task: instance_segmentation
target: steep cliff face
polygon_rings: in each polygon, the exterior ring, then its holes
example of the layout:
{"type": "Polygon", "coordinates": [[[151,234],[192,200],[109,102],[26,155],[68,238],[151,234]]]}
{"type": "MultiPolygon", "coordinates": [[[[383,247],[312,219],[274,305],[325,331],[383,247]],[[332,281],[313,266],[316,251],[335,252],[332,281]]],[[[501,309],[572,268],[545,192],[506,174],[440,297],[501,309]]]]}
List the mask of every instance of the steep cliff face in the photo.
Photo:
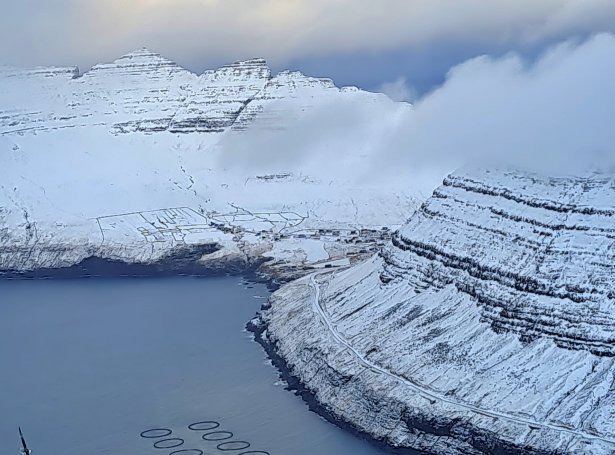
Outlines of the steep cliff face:
{"type": "Polygon", "coordinates": [[[479,302],[483,318],[489,321],[495,331],[517,333],[528,341],[549,337],[557,346],[569,349],[589,351],[597,355],[615,356],[615,283],[612,278],[615,271],[615,181],[610,177],[538,180],[512,174],[496,175],[486,174],[482,176],[453,176],[445,180],[444,184],[395,238],[395,249],[386,254],[388,261],[385,276],[395,277],[411,263],[415,265],[417,290],[427,281],[439,287],[450,283],[479,302]],[[447,229],[433,229],[446,223],[447,229]],[[405,251],[402,256],[392,253],[399,250],[405,251]]]}
{"type": "Polygon", "coordinates": [[[360,429],[395,446],[419,449],[432,453],[550,453],[609,454],[615,451],[615,289],[612,278],[615,270],[615,178],[597,175],[584,178],[547,178],[515,172],[462,171],[451,176],[394,236],[391,244],[369,262],[346,271],[304,279],[281,289],[262,318],[267,337],[292,370],[327,408],[360,429]]]}

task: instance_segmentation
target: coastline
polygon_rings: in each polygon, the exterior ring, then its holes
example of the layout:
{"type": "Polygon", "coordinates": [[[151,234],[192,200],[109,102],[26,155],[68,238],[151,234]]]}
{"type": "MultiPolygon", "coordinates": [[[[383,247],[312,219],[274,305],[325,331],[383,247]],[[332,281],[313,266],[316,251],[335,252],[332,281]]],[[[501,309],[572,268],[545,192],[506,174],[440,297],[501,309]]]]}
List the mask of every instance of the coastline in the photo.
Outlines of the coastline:
{"type": "MultiPolygon", "coordinates": [[[[272,273],[276,270],[268,267],[266,273],[259,269],[266,261],[262,258],[242,261],[230,260],[225,263],[225,267],[214,267],[199,262],[200,257],[211,252],[211,245],[198,245],[182,251],[175,251],[157,260],[148,263],[128,262],[108,259],[92,256],[75,265],[64,268],[44,268],[27,271],[0,271],[0,279],[39,279],[128,278],[159,277],[163,276],[186,275],[202,277],[228,275],[242,275],[249,281],[265,283],[273,292],[281,287],[277,276],[272,273]]],[[[284,358],[279,349],[279,340],[269,336],[269,327],[265,315],[272,305],[271,298],[261,308],[252,320],[247,322],[246,327],[253,335],[256,342],[260,344],[280,376],[287,384],[287,390],[301,397],[311,411],[316,413],[329,422],[347,431],[392,454],[401,455],[431,455],[444,452],[418,450],[405,447],[396,447],[384,438],[380,438],[362,428],[359,424],[337,412],[325,402],[320,401],[315,390],[311,389],[293,369],[289,359],[284,358]]],[[[419,415],[416,411],[404,410],[405,418],[400,419],[400,423],[410,431],[414,431],[432,438],[449,440],[444,444],[449,447],[457,441],[451,439],[458,429],[459,421],[452,425],[445,421],[440,421],[433,415],[419,415]]],[[[495,440],[478,432],[472,431],[471,424],[461,424],[483,450],[468,452],[462,448],[458,451],[444,453],[482,453],[508,455],[516,454],[527,455],[546,454],[546,452],[531,451],[499,445],[495,440]]],[[[375,404],[380,405],[376,392],[372,393],[375,404]]],[[[304,270],[306,276],[313,270],[304,270]]],[[[559,455],[559,452],[552,452],[548,455],[559,455]]],[[[382,402],[383,409],[387,406],[387,402],[382,402]]]]}
{"type": "MultiPolygon", "coordinates": [[[[199,277],[211,277],[228,275],[243,276],[247,281],[263,283],[274,293],[285,283],[279,281],[284,278],[283,272],[280,276],[275,274],[275,268],[266,268],[266,272],[258,269],[268,261],[263,258],[256,258],[252,261],[227,261],[225,267],[213,267],[197,262],[201,255],[210,253],[211,245],[201,245],[197,248],[192,248],[189,253],[175,252],[161,259],[147,263],[130,262],[93,256],[87,258],[77,264],[67,267],[53,267],[19,271],[15,270],[0,270],[0,280],[26,280],[51,279],[55,280],[129,278],[152,278],[185,275],[199,277]]],[[[277,352],[274,344],[270,343],[263,335],[267,327],[258,324],[261,313],[270,305],[268,300],[260,309],[253,319],[246,323],[246,329],[253,334],[253,340],[260,345],[280,377],[287,385],[285,389],[301,398],[310,410],[329,422],[381,449],[395,455],[429,455],[429,453],[406,449],[395,448],[359,429],[350,422],[333,413],[317,400],[314,393],[297,377],[292,374],[286,362],[277,352]]],[[[305,274],[312,273],[312,270],[304,270],[305,274]]]]}
{"type": "Polygon", "coordinates": [[[352,351],[336,342],[329,332],[323,329],[323,322],[309,301],[313,296],[309,278],[305,277],[284,287],[274,294],[255,320],[251,321],[250,328],[289,384],[289,388],[302,396],[312,409],[337,425],[387,448],[394,453],[444,455],[560,455],[567,453],[593,453],[589,452],[568,452],[553,446],[560,434],[556,431],[529,431],[539,439],[522,437],[528,427],[525,423],[472,410],[460,403],[456,404],[416,390],[391,375],[382,374],[377,367],[364,366],[352,351]]]}
{"type": "MultiPolygon", "coordinates": [[[[259,324],[260,319],[258,315],[246,324],[246,329],[253,334],[254,340],[262,347],[271,363],[276,369],[280,377],[286,384],[285,389],[293,393],[301,398],[307,406],[310,411],[315,413],[329,422],[348,432],[389,453],[397,455],[431,455],[427,452],[423,452],[405,448],[395,448],[361,430],[350,422],[344,419],[327,408],[326,405],[318,401],[314,392],[296,376],[293,375],[288,364],[285,359],[278,354],[275,342],[270,342],[264,335],[267,329],[267,325],[259,324]]],[[[265,309],[267,303],[261,310],[265,309]]]]}
{"type": "Polygon", "coordinates": [[[181,248],[175,248],[159,258],[146,261],[113,259],[99,255],[92,255],[72,265],[65,267],[44,267],[20,270],[16,269],[0,270],[0,279],[63,279],[86,278],[147,277],[183,275],[206,276],[216,276],[232,274],[236,275],[250,273],[254,273],[263,262],[262,258],[239,258],[235,257],[226,259],[223,266],[213,266],[207,263],[200,262],[201,258],[218,250],[217,246],[210,244],[199,244],[181,248]]]}

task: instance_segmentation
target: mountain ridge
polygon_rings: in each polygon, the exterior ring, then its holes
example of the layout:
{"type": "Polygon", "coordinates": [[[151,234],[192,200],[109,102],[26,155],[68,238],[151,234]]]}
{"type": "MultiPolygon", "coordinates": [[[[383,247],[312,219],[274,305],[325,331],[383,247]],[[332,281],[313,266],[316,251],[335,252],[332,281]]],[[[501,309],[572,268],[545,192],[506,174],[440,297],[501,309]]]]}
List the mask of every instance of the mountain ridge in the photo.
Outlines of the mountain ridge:
{"type": "MultiPolygon", "coordinates": [[[[384,96],[350,88],[338,89],[330,79],[318,79],[285,70],[274,76],[262,58],[240,61],[196,75],[157,53],[141,48],[109,63],[100,64],[75,79],[76,68],[41,68],[33,70],[0,72],[0,246],[0,269],[18,272],[74,266],[90,256],[127,262],[156,263],[178,248],[201,243],[218,251],[206,259],[216,270],[235,263],[258,264],[268,258],[293,275],[305,273],[302,263],[346,261],[364,256],[383,240],[373,233],[365,236],[365,246],[349,232],[401,223],[404,210],[414,208],[418,195],[410,191],[392,192],[377,185],[358,186],[350,174],[336,182],[323,178],[316,167],[307,173],[291,160],[280,165],[267,161],[268,145],[291,127],[310,130],[316,136],[319,121],[339,105],[345,110],[375,106],[385,113],[406,109],[384,96]],[[242,169],[240,159],[258,160],[257,170],[242,169]],[[334,236],[319,234],[320,229],[338,233],[334,236]],[[378,207],[390,207],[384,214],[378,207]]],[[[337,147],[357,160],[368,161],[352,148],[341,143],[337,147]]],[[[293,150],[297,145],[283,143],[281,153],[293,150]]]]}
{"type": "Polygon", "coordinates": [[[0,78],[6,82],[4,90],[0,87],[0,116],[0,134],[20,134],[24,132],[92,125],[110,123],[111,132],[123,133],[133,131],[150,133],[168,131],[173,133],[192,132],[219,133],[239,122],[235,127],[241,131],[263,109],[263,105],[284,98],[300,98],[305,96],[297,93],[313,91],[312,98],[321,90],[339,91],[330,79],[311,78],[297,72],[284,72],[274,75],[264,59],[256,58],[230,63],[216,69],[197,74],[150,50],[143,48],[128,53],[109,63],[97,64],[81,75],[75,67],[64,68],[4,69],[0,72],[0,78]],[[31,96],[19,98],[13,94],[29,91],[31,96]],[[240,118],[241,114],[251,103],[255,104],[240,118]]]}

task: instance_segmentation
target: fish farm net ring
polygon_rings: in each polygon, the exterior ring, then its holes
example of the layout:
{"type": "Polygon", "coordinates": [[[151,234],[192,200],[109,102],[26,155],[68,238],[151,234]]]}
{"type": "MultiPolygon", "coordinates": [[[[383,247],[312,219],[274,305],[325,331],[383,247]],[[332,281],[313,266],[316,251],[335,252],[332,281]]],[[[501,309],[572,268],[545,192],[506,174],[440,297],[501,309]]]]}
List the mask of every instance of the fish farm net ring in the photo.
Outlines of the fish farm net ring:
{"type": "Polygon", "coordinates": [[[164,437],[168,436],[172,434],[172,430],[164,428],[152,428],[154,429],[149,429],[144,431],[140,433],[141,438],[151,439],[155,439],[164,437]]]}
{"type": "Polygon", "coordinates": [[[214,421],[203,421],[201,422],[197,422],[189,425],[188,427],[190,430],[197,431],[207,431],[215,429],[219,427],[221,423],[214,421]]]}
{"type": "Polygon", "coordinates": [[[169,454],[170,455],[180,455],[178,454],[187,455],[204,455],[204,451],[197,449],[183,449],[175,451],[174,451],[169,454]]]}
{"type": "Polygon", "coordinates": [[[184,444],[184,440],[180,438],[167,438],[169,439],[164,439],[157,441],[154,443],[154,447],[160,449],[168,449],[178,447],[184,444]]]}
{"type": "Polygon", "coordinates": [[[223,442],[217,445],[217,449],[221,451],[231,451],[244,450],[250,447],[250,443],[249,443],[245,441],[229,441],[227,442],[223,442]]]}
{"type": "Polygon", "coordinates": [[[201,439],[208,441],[221,441],[229,439],[233,437],[233,433],[229,431],[213,431],[215,432],[210,432],[203,435],[201,439]]]}

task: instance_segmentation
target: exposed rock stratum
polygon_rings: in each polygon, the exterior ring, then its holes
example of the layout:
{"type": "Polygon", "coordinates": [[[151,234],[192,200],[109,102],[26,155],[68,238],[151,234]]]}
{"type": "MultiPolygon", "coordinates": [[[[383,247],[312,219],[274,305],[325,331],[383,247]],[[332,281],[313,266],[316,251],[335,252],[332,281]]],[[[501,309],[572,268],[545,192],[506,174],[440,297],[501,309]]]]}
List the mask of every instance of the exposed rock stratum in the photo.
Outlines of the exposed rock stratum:
{"type": "Polygon", "coordinates": [[[411,448],[437,454],[615,454],[615,342],[615,180],[609,176],[593,175],[582,178],[548,178],[521,172],[464,170],[452,175],[394,236],[387,248],[367,262],[344,271],[314,275],[287,285],[276,293],[260,321],[265,339],[287,363],[289,368],[325,408],[362,431],[393,446],[411,448]]]}

